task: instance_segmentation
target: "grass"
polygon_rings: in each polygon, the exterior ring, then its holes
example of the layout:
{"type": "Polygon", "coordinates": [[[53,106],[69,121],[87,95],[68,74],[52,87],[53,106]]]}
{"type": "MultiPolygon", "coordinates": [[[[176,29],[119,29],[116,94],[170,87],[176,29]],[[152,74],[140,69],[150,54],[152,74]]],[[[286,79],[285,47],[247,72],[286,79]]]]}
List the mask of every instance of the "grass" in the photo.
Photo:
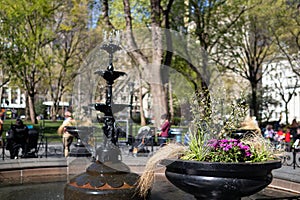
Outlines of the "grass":
{"type": "MultiPolygon", "coordinates": [[[[38,129],[36,130],[42,131],[42,126],[44,126],[44,132],[45,136],[52,136],[57,135],[57,131],[58,127],[62,124],[62,121],[58,121],[44,120],[45,121],[40,121],[40,124],[32,124],[32,123],[28,121],[24,121],[24,124],[29,126],[30,125],[34,127],[32,128],[38,129]]],[[[11,125],[16,123],[14,119],[6,119],[8,120],[4,120],[4,131],[2,132],[6,133],[9,130],[11,125]]]]}
{"type": "MultiPolygon", "coordinates": [[[[43,133],[45,134],[43,135],[49,139],[49,142],[56,142],[61,141],[61,137],[57,134],[57,130],[60,125],[62,124],[62,120],[58,121],[47,120],[43,120],[38,124],[32,124],[31,121],[23,121],[25,125],[30,126],[39,131],[40,135],[43,133]]],[[[6,138],[6,133],[10,128],[12,124],[15,124],[16,119],[7,119],[3,121],[5,122],[4,123],[2,137],[5,138],[6,138]]]]}

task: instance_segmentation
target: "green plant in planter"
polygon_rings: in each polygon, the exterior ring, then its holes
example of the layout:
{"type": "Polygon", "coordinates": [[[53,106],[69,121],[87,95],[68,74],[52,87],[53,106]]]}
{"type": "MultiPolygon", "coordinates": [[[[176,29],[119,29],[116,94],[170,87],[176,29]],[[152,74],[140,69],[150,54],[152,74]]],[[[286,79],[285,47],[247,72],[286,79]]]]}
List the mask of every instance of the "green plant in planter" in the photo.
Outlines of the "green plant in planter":
{"type": "Polygon", "coordinates": [[[260,162],[274,159],[274,151],[269,142],[263,138],[258,127],[249,119],[245,120],[248,109],[244,101],[233,102],[227,110],[226,121],[218,120],[217,113],[214,113],[214,106],[220,105],[220,101],[218,99],[214,99],[214,104],[207,105],[204,101],[199,100],[202,96],[196,96],[192,98],[192,111],[194,119],[191,126],[190,131],[191,136],[189,145],[187,149],[180,158],[184,160],[191,160],[213,162],[260,162]],[[234,130],[243,129],[245,127],[250,128],[252,133],[241,139],[236,139],[230,138],[230,136],[234,130]],[[219,125],[223,123],[223,127],[219,125]]]}
{"type": "Polygon", "coordinates": [[[270,143],[261,136],[256,134],[252,134],[240,140],[231,138],[227,139],[211,139],[206,142],[201,137],[193,136],[188,147],[188,148],[180,158],[184,160],[191,160],[213,162],[261,162],[276,159],[275,152],[272,147],[270,143]]]}

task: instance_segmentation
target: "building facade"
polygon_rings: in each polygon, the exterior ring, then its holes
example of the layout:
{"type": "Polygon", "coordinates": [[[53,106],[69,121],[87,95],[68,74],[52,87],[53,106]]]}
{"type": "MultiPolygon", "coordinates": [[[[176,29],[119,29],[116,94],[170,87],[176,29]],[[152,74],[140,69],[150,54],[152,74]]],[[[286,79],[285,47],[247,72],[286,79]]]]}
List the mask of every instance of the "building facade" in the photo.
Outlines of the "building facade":
{"type": "Polygon", "coordinates": [[[2,88],[1,107],[1,113],[4,113],[4,117],[9,119],[12,118],[16,118],[21,113],[20,111],[25,109],[26,104],[25,99],[25,94],[23,93],[22,92],[20,88],[5,86],[2,88]]]}
{"type": "Polygon", "coordinates": [[[262,98],[271,100],[267,107],[263,110],[262,114],[270,121],[277,121],[282,115],[281,124],[291,124],[291,122],[295,117],[298,122],[300,119],[300,81],[298,81],[299,77],[293,72],[289,62],[284,59],[282,60],[277,60],[277,61],[264,66],[264,73],[262,80],[262,87],[266,90],[262,98]],[[287,107],[287,113],[285,112],[287,107]],[[288,121],[285,120],[288,119],[288,121]]]}

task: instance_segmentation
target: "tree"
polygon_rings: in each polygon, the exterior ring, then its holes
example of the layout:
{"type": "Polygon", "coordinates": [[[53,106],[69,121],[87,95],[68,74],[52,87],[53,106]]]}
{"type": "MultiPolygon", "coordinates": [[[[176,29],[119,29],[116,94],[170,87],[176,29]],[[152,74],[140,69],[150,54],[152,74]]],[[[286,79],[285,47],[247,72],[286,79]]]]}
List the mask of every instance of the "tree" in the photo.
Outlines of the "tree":
{"type": "Polygon", "coordinates": [[[300,6],[299,2],[295,1],[283,1],[278,9],[279,14],[274,17],[273,23],[275,27],[272,31],[275,36],[277,45],[282,53],[286,58],[288,60],[291,67],[294,73],[299,77],[300,75],[300,56],[299,52],[300,48],[300,6]]]}
{"type": "MultiPolygon", "coordinates": [[[[145,54],[138,47],[135,40],[133,32],[133,25],[132,8],[130,4],[129,0],[123,0],[124,15],[125,23],[125,36],[127,43],[126,45],[133,51],[128,51],[129,56],[138,64],[143,75],[147,74],[151,75],[145,79],[149,82],[153,99],[153,104],[156,106],[153,106],[156,126],[159,126],[159,121],[161,115],[168,112],[167,95],[164,82],[161,71],[163,70],[163,66],[164,56],[162,46],[162,21],[167,18],[174,0],[168,1],[164,9],[163,9],[161,0],[150,0],[150,16],[149,20],[151,25],[151,39],[153,48],[150,55],[145,54]]],[[[103,20],[106,26],[110,29],[114,27],[111,22],[111,20],[107,14],[109,11],[108,1],[103,1],[103,7],[102,11],[103,15],[103,20]]],[[[168,21],[165,21],[165,25],[169,23],[168,21]]],[[[169,63],[171,59],[166,59],[169,63]]],[[[169,53],[165,56],[171,56],[169,53]]]]}
{"type": "Polygon", "coordinates": [[[1,14],[1,20],[4,26],[8,27],[11,33],[5,36],[10,47],[7,60],[8,66],[10,67],[13,74],[13,78],[18,79],[19,86],[25,90],[27,95],[28,107],[32,123],[37,123],[35,108],[35,95],[37,94],[38,86],[45,75],[45,64],[43,60],[46,55],[44,49],[50,42],[54,40],[54,35],[51,29],[51,25],[55,19],[54,12],[62,5],[60,1],[35,0],[30,2],[23,0],[17,0],[12,3],[10,0],[1,0],[0,6],[1,14]]]}
{"type": "Polygon", "coordinates": [[[299,87],[298,80],[295,76],[297,75],[295,74],[288,74],[286,69],[291,66],[289,66],[283,64],[279,62],[271,69],[271,73],[273,70],[273,74],[270,75],[272,80],[274,81],[274,85],[276,89],[276,92],[284,103],[285,120],[286,124],[289,124],[288,113],[289,113],[288,106],[288,105],[292,98],[296,93],[296,89],[299,87]]]}
{"type": "Polygon", "coordinates": [[[8,33],[7,26],[5,26],[2,24],[0,24],[0,32],[3,34],[0,34],[0,59],[1,63],[0,70],[0,104],[2,104],[3,86],[4,86],[9,82],[10,78],[10,71],[8,67],[6,62],[7,60],[6,57],[8,48],[9,50],[9,45],[7,41],[6,36],[4,33],[8,33]]]}
{"type": "Polygon", "coordinates": [[[266,86],[262,88],[262,94],[261,101],[262,119],[260,120],[268,122],[272,116],[275,111],[275,108],[281,103],[276,99],[274,97],[274,89],[268,86],[266,86]]]}
{"type": "Polygon", "coordinates": [[[71,5],[67,3],[62,7],[56,11],[56,22],[52,25],[52,29],[55,34],[55,40],[48,44],[47,50],[51,55],[44,60],[47,76],[47,85],[49,88],[49,93],[53,102],[53,106],[51,108],[52,120],[55,120],[59,110],[59,104],[62,100],[63,95],[71,91],[75,77],[78,75],[78,70],[87,53],[92,48],[92,44],[96,44],[94,41],[91,32],[93,31],[86,28],[89,20],[88,13],[88,2],[83,1],[77,2],[74,1],[71,5]]]}
{"type": "Polygon", "coordinates": [[[259,113],[260,107],[258,99],[261,94],[259,94],[262,77],[267,69],[267,66],[263,72],[263,65],[268,66],[268,63],[271,63],[276,56],[276,48],[274,36],[271,31],[271,16],[276,15],[276,10],[280,5],[276,5],[272,4],[271,10],[270,7],[271,2],[267,1],[254,1],[246,7],[250,8],[244,16],[238,20],[239,26],[236,26],[230,34],[231,39],[220,43],[217,52],[216,62],[226,69],[238,74],[243,78],[249,81],[251,89],[250,108],[250,116],[256,116],[259,121],[262,119],[259,113]]]}
{"type": "MultiPolygon", "coordinates": [[[[176,64],[172,66],[187,77],[193,84],[196,93],[201,94],[201,98],[205,98],[206,104],[211,105],[210,91],[215,85],[210,83],[217,83],[217,79],[221,72],[217,67],[216,61],[212,60],[216,58],[216,52],[220,43],[223,42],[230,41],[230,33],[234,33],[235,27],[240,25],[238,22],[248,8],[245,6],[243,1],[232,1],[228,0],[226,1],[210,0],[196,1],[193,0],[184,2],[185,9],[181,16],[176,18],[184,25],[184,33],[188,34],[188,39],[183,47],[185,56],[187,62],[184,66],[176,64]],[[195,41],[191,39],[195,37],[195,41]]],[[[205,113],[209,114],[210,110],[204,110],[205,113]]],[[[183,59],[180,57],[179,61],[183,59]]]]}
{"type": "Polygon", "coordinates": [[[240,22],[245,13],[248,9],[244,2],[245,1],[236,1],[226,0],[222,1],[216,0],[211,0],[195,1],[193,0],[188,3],[189,9],[188,22],[189,22],[185,28],[190,30],[190,34],[196,37],[200,44],[201,48],[199,53],[202,59],[201,62],[201,70],[202,76],[208,77],[205,80],[208,87],[211,83],[212,76],[216,68],[215,64],[212,69],[210,68],[209,61],[211,62],[212,59],[216,59],[215,55],[217,54],[221,44],[229,42],[235,32],[237,27],[241,26],[240,22]]]}

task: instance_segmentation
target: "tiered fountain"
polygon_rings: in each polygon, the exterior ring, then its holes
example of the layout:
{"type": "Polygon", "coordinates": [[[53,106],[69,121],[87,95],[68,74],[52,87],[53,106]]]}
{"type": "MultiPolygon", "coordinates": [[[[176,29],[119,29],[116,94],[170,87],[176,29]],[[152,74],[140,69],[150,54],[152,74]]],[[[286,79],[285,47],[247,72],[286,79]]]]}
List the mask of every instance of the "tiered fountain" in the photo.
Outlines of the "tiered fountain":
{"type": "Polygon", "coordinates": [[[91,200],[98,199],[106,200],[120,199],[124,200],[135,199],[142,199],[136,193],[136,183],[139,177],[137,174],[131,172],[128,166],[121,161],[121,153],[117,145],[118,141],[118,131],[115,127],[115,121],[112,110],[112,87],[116,79],[126,74],[124,72],[114,71],[113,63],[113,54],[121,48],[110,40],[108,44],[101,45],[101,49],[105,50],[109,55],[109,64],[106,70],[101,70],[94,72],[102,76],[106,81],[106,100],[105,104],[95,104],[95,109],[103,113],[104,113],[104,124],[102,128],[105,136],[103,143],[96,151],[96,161],[89,166],[84,173],[81,174],[70,180],[70,182],[65,186],[64,195],[65,200],[77,200],[87,199],[91,200]]]}

